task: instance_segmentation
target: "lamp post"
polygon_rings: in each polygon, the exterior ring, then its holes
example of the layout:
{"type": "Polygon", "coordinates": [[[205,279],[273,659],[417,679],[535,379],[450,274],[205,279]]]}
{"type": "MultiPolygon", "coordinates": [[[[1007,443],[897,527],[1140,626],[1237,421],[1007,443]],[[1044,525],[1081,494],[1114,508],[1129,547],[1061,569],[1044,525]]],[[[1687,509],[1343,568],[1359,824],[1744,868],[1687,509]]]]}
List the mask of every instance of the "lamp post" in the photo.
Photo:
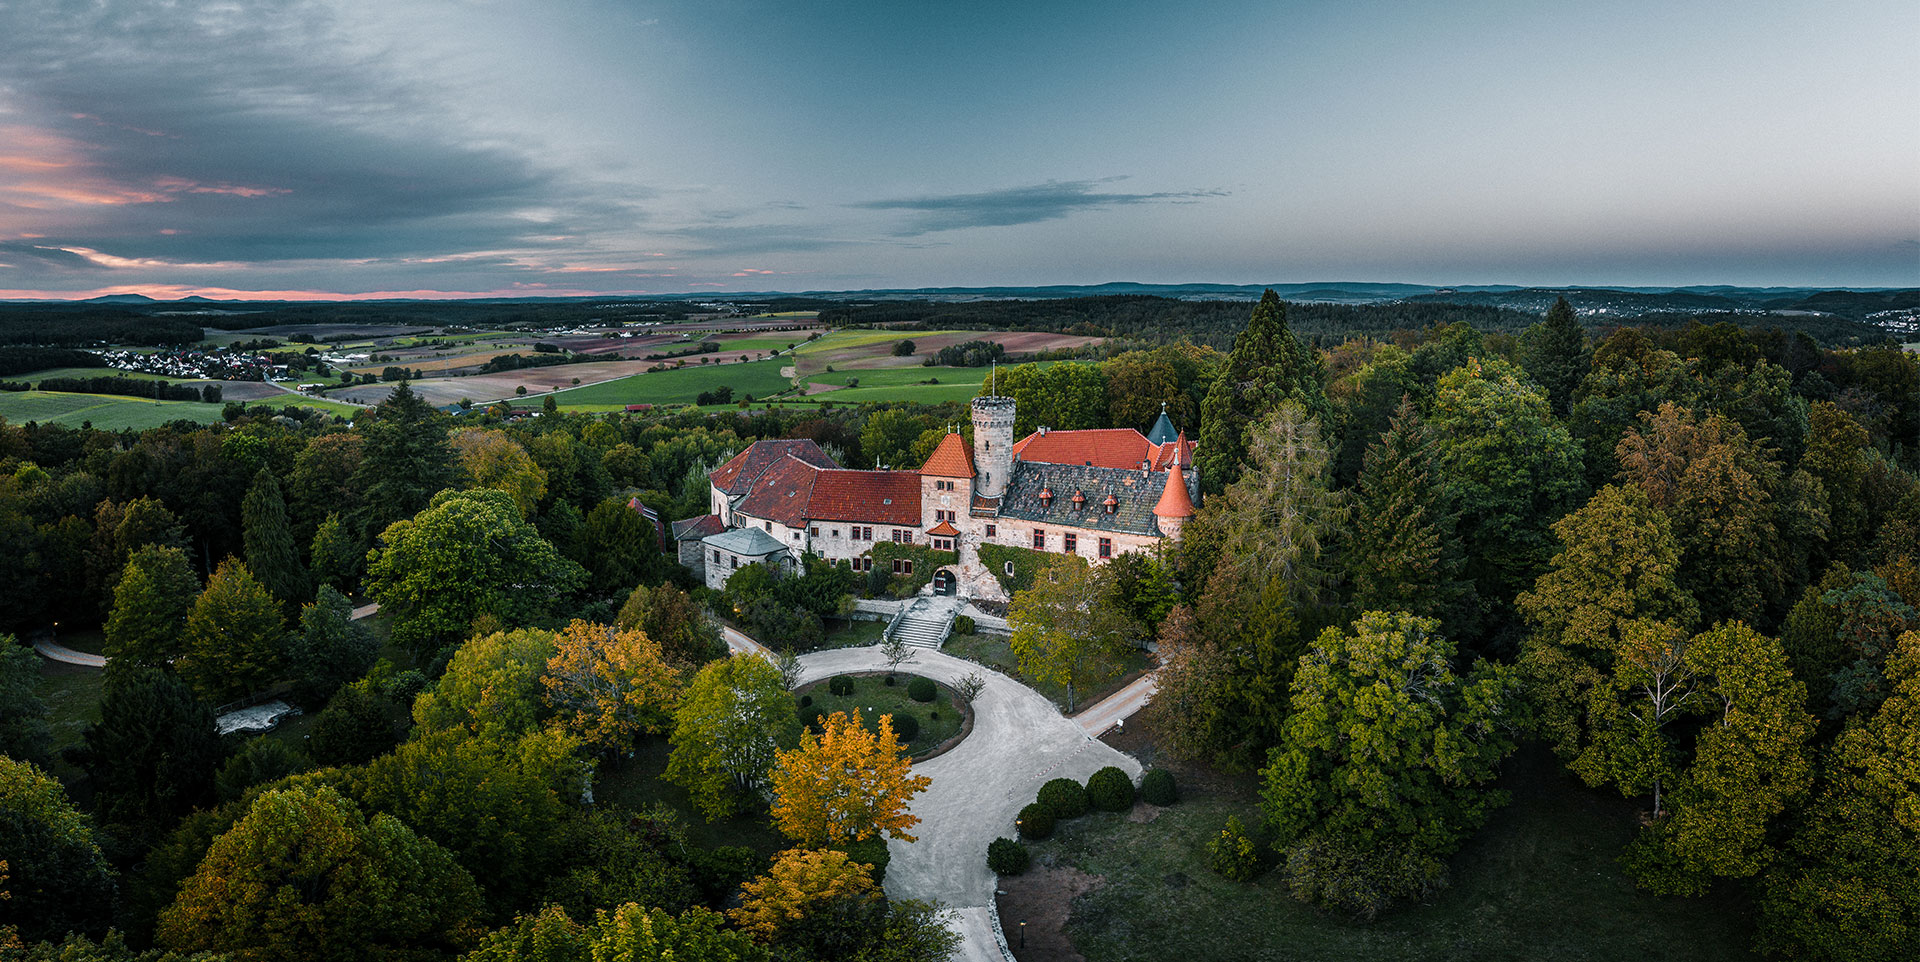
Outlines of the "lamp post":
{"type": "Polygon", "coordinates": [[[1024,918],[1019,921],[1019,948],[1025,948],[1025,934],[1027,922],[1024,918]]]}

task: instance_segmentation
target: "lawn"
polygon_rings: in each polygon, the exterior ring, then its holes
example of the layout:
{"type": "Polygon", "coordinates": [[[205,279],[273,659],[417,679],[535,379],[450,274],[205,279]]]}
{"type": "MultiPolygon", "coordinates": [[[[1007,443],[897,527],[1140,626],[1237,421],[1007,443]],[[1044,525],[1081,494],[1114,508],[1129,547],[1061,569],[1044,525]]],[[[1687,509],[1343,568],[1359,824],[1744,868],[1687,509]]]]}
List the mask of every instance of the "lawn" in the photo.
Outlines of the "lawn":
{"type": "Polygon", "coordinates": [[[42,659],[38,695],[48,706],[55,750],[78,746],[87,727],[98,721],[99,703],[103,694],[105,675],[104,669],[64,664],[42,659]]]}
{"type": "Polygon", "coordinates": [[[964,716],[954,692],[945,686],[936,684],[938,694],[932,702],[915,702],[907,694],[911,665],[908,661],[895,676],[895,685],[886,685],[886,675],[848,675],[854,684],[852,693],[843,697],[832,694],[825,679],[798,689],[795,694],[801,699],[800,715],[803,723],[817,713],[823,718],[837,711],[857,716],[871,728],[881,715],[913,716],[921,726],[918,735],[904,746],[908,754],[918,753],[938,746],[961,731],[964,716]]]}
{"type": "Polygon", "coordinates": [[[1426,904],[1410,906],[1368,925],[1320,913],[1290,898],[1278,872],[1272,870],[1252,884],[1231,883],[1208,870],[1202,845],[1234,813],[1250,826],[1260,824],[1250,779],[1182,780],[1183,800],[1148,822],[1134,822],[1119,814],[1097,813],[1061,824],[1052,839],[1032,845],[1037,862],[1057,861],[1105,878],[1105,883],[1075,902],[1066,932],[1089,962],[1117,962],[1181,957],[1232,962],[1277,959],[1356,960],[1686,960],[1751,960],[1750,908],[1733,885],[1704,899],[1660,898],[1637,890],[1616,859],[1636,829],[1632,806],[1569,780],[1550,754],[1536,750],[1512,760],[1501,783],[1515,798],[1451,862],[1452,884],[1426,904]]]}
{"type": "Polygon", "coordinates": [[[612,809],[635,811],[662,803],[673,809],[687,826],[689,842],[708,848],[726,845],[746,846],[767,857],[789,847],[791,843],[773,827],[764,811],[740,815],[710,823],[701,814],[686,791],[663,779],[671,749],[664,738],[651,738],[642,743],[631,758],[614,765],[603,764],[595,778],[594,793],[596,804],[612,809]]]}
{"type": "MultiPolygon", "coordinates": [[[[941,646],[944,653],[978,663],[1014,678],[1045,696],[1065,712],[1068,703],[1066,686],[1049,682],[1039,682],[1025,676],[1020,671],[1008,637],[994,634],[981,633],[968,635],[954,634],[941,646]]],[[[1115,666],[1115,673],[1083,684],[1075,692],[1075,710],[1079,711],[1120,689],[1152,665],[1152,655],[1135,648],[1115,666]]]]}
{"type": "Polygon", "coordinates": [[[107,367],[61,367],[63,368],[46,369],[15,376],[8,379],[25,381],[37,384],[45,379],[56,378],[80,378],[121,377],[138,380],[162,381],[176,383],[189,379],[174,378],[145,372],[123,370],[107,367]]]}
{"type": "Polygon", "coordinates": [[[788,390],[792,383],[780,374],[784,361],[777,359],[719,365],[690,364],[680,369],[647,373],[555,392],[556,402],[566,409],[577,405],[604,405],[693,403],[699,394],[723,386],[732,386],[736,400],[750,394],[757,398],[788,390]]]}

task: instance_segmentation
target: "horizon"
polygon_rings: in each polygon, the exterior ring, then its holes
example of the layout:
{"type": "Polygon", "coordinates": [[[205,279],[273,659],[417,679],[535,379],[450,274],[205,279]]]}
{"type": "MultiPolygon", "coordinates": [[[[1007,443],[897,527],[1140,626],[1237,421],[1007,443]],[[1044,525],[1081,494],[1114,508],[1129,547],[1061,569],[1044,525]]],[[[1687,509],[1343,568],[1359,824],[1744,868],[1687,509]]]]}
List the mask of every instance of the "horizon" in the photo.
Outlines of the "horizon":
{"type": "Polygon", "coordinates": [[[291,301],[637,296],[1139,284],[1256,284],[1183,277],[1366,276],[1419,286],[1904,288],[1920,286],[1920,128],[1889,120],[1920,113],[1905,37],[1920,34],[1920,8],[1887,0],[1854,0],[1812,9],[1788,3],[1464,4],[1219,2],[1202,15],[1140,3],[973,4],[964,9],[802,5],[778,0],[587,0],[560,8],[431,0],[268,0],[239,17],[211,0],[167,6],[25,0],[0,10],[0,299],[82,300],[116,294],[291,301]]]}

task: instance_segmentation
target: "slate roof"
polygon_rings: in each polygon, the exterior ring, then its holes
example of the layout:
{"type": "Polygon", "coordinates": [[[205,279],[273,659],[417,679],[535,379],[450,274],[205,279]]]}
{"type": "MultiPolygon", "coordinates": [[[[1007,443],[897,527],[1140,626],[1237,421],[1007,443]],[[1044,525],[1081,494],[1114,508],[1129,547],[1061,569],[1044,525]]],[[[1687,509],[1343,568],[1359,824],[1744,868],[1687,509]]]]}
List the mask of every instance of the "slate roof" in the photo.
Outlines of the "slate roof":
{"type": "MultiPolygon", "coordinates": [[[[1090,530],[1161,536],[1153,510],[1167,483],[1166,472],[1142,472],[1136,464],[1129,469],[1079,465],[1041,463],[1023,460],[1016,465],[1012,482],[1000,500],[998,517],[1003,520],[1030,521],[1090,530]],[[1101,505],[1109,495],[1117,501],[1115,513],[1107,514],[1101,505]],[[1046,488],[1055,494],[1049,503],[1043,503],[1039,495],[1046,488]],[[1084,493],[1085,500],[1077,509],[1072,499],[1075,493],[1084,493]]],[[[1187,484],[1191,497],[1197,498],[1197,476],[1189,473],[1187,484]]]]}
{"type": "Polygon", "coordinates": [[[672,527],[672,536],[675,541],[688,540],[698,540],[725,530],[725,525],[718,516],[710,514],[673,522],[672,527]]]}
{"type": "Polygon", "coordinates": [[[817,467],[836,468],[840,466],[811,439],[770,439],[757,441],[710,474],[710,481],[717,489],[730,496],[738,496],[747,492],[752,483],[769,468],[790,456],[817,467]]]}
{"type": "Polygon", "coordinates": [[[945,436],[920,470],[923,475],[972,479],[975,473],[969,450],[961,435],[956,432],[945,436]]]}
{"type": "Polygon", "coordinates": [[[1166,412],[1166,406],[1163,401],[1158,419],[1146,435],[1147,442],[1154,445],[1161,445],[1176,440],[1177,432],[1166,412]]]}
{"type": "Polygon", "coordinates": [[[760,528],[739,528],[702,538],[703,545],[747,557],[760,557],[787,550],[784,545],[760,528]]]}

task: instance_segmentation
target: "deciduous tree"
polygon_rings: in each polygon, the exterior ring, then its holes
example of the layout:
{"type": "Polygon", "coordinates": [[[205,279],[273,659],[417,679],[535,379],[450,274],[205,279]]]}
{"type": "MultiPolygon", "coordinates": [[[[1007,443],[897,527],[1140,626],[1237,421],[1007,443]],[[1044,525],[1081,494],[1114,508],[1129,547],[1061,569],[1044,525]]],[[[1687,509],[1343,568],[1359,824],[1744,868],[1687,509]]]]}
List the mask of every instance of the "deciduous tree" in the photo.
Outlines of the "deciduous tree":
{"type": "Polygon", "coordinates": [[[213,843],[197,873],[186,881],[176,902],[161,914],[157,937],[162,944],[181,951],[211,950],[247,961],[424,957],[426,953],[457,948],[469,940],[480,909],[480,894],[471,877],[445,851],[386,814],[368,818],[331,788],[274,790],[257,799],[246,816],[213,843]]]}
{"type": "Polygon", "coordinates": [[[909,842],[917,840],[906,831],[920,820],[906,810],[913,796],[931,784],[931,778],[911,774],[911,759],[903,757],[888,714],[879,716],[873,729],[837,710],[826,718],[820,736],[803,730],[796,750],[780,752],[770,776],[775,797],[773,814],[776,825],[803,847],[843,845],[878,837],[889,837],[909,842]]]}
{"type": "Polygon", "coordinates": [[[519,444],[501,430],[471,428],[457,431],[451,438],[451,445],[460,469],[473,486],[503,491],[512,497],[523,518],[531,518],[547,491],[547,474],[519,444]]]}
{"type": "Polygon", "coordinates": [[[19,644],[12,634],[0,634],[0,755],[20,761],[44,762],[52,746],[47,704],[37,694],[40,671],[40,660],[33,650],[19,644]]]}
{"type": "Polygon", "coordinates": [[[639,585],[629,595],[616,617],[616,625],[623,630],[638,629],[659,645],[667,656],[684,665],[701,665],[725,654],[725,647],[714,624],[686,592],[670,583],[656,586],[639,585]]]}
{"type": "Polygon", "coordinates": [[[279,674],[283,663],[284,623],[280,605],[246,565],[230,557],[221,562],[186,618],[185,647],[174,667],[208,701],[219,701],[260,691],[279,674]]]}
{"type": "Polygon", "coordinates": [[[555,638],[556,653],[547,661],[542,681],[548,704],[554,708],[563,726],[599,751],[620,752],[631,750],[640,734],[660,734],[670,726],[680,689],[679,671],[666,663],[659,646],[639,630],[616,631],[613,627],[575,620],[555,638]]]}
{"type": "Polygon", "coordinates": [[[577,588],[584,576],[579,566],[563,558],[519,514],[509,495],[489,490],[440,493],[419,515],[386,528],[365,578],[367,591],[393,618],[393,639],[422,651],[430,651],[468,630],[477,615],[491,614],[508,624],[538,622],[555,602],[577,588]]]}
{"type": "Polygon", "coordinates": [[[509,632],[498,632],[473,638],[456,650],[440,680],[414,700],[413,717],[422,732],[429,733],[460,729],[504,745],[537,728],[549,715],[542,678],[558,649],[554,633],[536,629],[519,629],[509,632]]]}
{"type": "Polygon", "coordinates": [[[1013,629],[1010,645],[1024,674],[1043,682],[1065,685],[1071,714],[1079,687],[1116,674],[1118,659],[1141,632],[1139,627],[1124,611],[1101,601],[1090,565],[1084,559],[1067,555],[1056,558],[1030,588],[1015,594],[1009,606],[1008,619],[1013,629]]]}
{"type": "Polygon", "coordinates": [[[113,607],[104,627],[105,651],[110,663],[125,667],[164,665],[181,652],[186,619],[201,588],[181,549],[169,546],[149,546],[137,550],[126,560],[125,569],[113,591],[113,607]]]}
{"type": "Polygon", "coordinates": [[[700,670],[688,684],[676,713],[666,778],[687,790],[709,820],[730,816],[764,794],[778,750],[796,745],[800,728],[792,695],[786,689],[775,666],[761,658],[745,656],[720,659],[700,670]]]}
{"type": "Polygon", "coordinates": [[[7,854],[0,870],[0,933],[13,926],[28,939],[57,939],[68,931],[97,932],[110,917],[115,890],[112,872],[96,840],[88,819],[73,807],[60,783],[29,763],[0,755],[0,852],[7,854]]]}
{"type": "MultiPolygon", "coordinates": [[[[1380,869],[1409,856],[1437,869],[1439,860],[1454,851],[1507,797],[1489,786],[1525,725],[1522,686],[1516,670],[1486,660],[1464,679],[1451,670],[1454,646],[1437,634],[1437,621],[1396,612],[1367,612],[1348,631],[1327,628],[1304,659],[1292,685],[1292,714],[1263,774],[1263,809],[1283,850],[1316,837],[1340,848],[1382,855],[1380,869]]],[[[1397,874],[1363,866],[1359,874],[1393,879],[1381,887],[1386,897],[1406,897],[1419,889],[1399,884],[1397,874]]]]}

